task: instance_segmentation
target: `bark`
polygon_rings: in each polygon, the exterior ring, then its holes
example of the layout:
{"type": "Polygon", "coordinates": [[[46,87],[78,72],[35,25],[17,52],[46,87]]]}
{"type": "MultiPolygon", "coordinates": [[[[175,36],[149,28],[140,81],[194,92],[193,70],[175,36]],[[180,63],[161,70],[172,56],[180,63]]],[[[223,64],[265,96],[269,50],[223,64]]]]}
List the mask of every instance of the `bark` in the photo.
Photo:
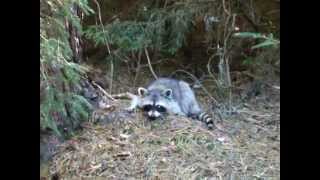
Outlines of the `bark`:
{"type": "MultiPolygon", "coordinates": [[[[65,23],[66,29],[69,33],[69,42],[71,49],[73,53],[73,58],[72,58],[75,63],[80,63],[84,61],[83,54],[83,47],[82,49],[83,42],[81,38],[80,32],[78,31],[76,27],[74,27],[70,21],[66,20],[66,25],[65,23]]],[[[82,13],[79,7],[75,5],[71,8],[71,13],[72,11],[73,15],[79,17],[81,20],[81,15],[82,13]]]]}

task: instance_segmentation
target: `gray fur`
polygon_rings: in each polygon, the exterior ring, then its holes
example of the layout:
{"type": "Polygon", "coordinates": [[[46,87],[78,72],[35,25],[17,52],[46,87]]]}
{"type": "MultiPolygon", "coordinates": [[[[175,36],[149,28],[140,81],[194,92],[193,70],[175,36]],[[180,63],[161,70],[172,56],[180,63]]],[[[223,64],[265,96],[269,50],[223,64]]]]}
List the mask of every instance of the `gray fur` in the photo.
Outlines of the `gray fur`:
{"type": "MultiPolygon", "coordinates": [[[[206,113],[202,111],[197,101],[194,93],[189,84],[183,81],[169,78],[160,78],[154,81],[153,81],[148,85],[146,89],[141,87],[138,90],[139,98],[132,100],[130,108],[133,109],[136,107],[142,108],[148,105],[155,107],[158,105],[160,105],[166,109],[167,113],[194,117],[201,121],[207,122],[208,127],[212,127],[212,120],[206,113]]],[[[150,112],[146,112],[147,117],[156,113],[160,115],[154,107],[150,112]]],[[[160,113],[162,117],[164,113],[160,113]]]]}

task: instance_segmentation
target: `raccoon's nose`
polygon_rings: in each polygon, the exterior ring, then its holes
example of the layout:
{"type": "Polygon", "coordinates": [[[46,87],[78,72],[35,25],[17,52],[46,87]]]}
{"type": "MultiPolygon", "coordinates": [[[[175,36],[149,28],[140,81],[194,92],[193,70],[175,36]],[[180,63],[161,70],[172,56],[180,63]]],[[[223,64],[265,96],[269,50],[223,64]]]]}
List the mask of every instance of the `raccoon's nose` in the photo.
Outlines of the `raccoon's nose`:
{"type": "Polygon", "coordinates": [[[158,118],[159,116],[159,114],[155,111],[150,111],[149,110],[148,115],[149,120],[154,120],[158,118]]]}
{"type": "Polygon", "coordinates": [[[156,116],[149,116],[149,120],[155,120],[156,118],[156,116]]]}

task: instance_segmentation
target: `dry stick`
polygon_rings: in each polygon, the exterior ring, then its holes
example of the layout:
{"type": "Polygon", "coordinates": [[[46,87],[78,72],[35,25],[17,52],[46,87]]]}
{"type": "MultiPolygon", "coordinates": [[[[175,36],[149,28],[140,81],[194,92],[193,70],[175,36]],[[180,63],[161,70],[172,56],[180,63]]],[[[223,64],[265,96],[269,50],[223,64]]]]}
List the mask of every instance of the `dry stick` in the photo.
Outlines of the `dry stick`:
{"type": "Polygon", "coordinates": [[[230,16],[230,12],[226,9],[225,2],[225,0],[222,0],[222,2],[223,8],[225,13],[229,15],[227,16],[230,16]]]}
{"type": "Polygon", "coordinates": [[[136,81],[140,71],[141,67],[141,56],[142,52],[140,50],[138,56],[137,69],[136,67],[136,72],[133,83],[133,87],[137,86],[136,85],[136,81]]]}
{"type": "Polygon", "coordinates": [[[164,7],[165,9],[167,6],[167,0],[165,0],[164,7]]]}
{"type": "Polygon", "coordinates": [[[129,92],[125,92],[127,93],[123,93],[112,95],[113,98],[122,99],[122,98],[126,98],[131,100],[137,97],[137,95],[135,95],[129,92]]]}
{"type": "MultiPolygon", "coordinates": [[[[101,27],[104,35],[106,34],[105,31],[102,21],[101,15],[101,11],[99,3],[98,4],[97,0],[94,0],[95,4],[96,3],[98,10],[98,15],[101,27]]],[[[110,84],[109,91],[112,92],[113,78],[114,70],[114,66],[112,58],[111,60],[110,63],[111,61],[110,74],[111,74],[110,77],[111,75],[110,80],[110,84]]],[[[105,36],[103,36],[107,47],[108,53],[110,55],[111,55],[111,51],[109,45],[109,44],[105,36]]]]}
{"type": "Polygon", "coordinates": [[[155,79],[159,79],[158,78],[153,69],[151,64],[148,52],[146,48],[144,48],[145,53],[147,58],[149,67],[151,72],[155,79]]]}
{"type": "MultiPolygon", "coordinates": [[[[225,80],[227,84],[229,91],[229,107],[231,107],[232,101],[232,96],[231,87],[232,87],[230,75],[229,64],[229,60],[227,55],[227,41],[229,40],[232,33],[232,30],[228,32],[228,24],[230,20],[231,16],[230,12],[226,10],[225,5],[225,0],[223,0],[223,6],[224,10],[227,15],[227,19],[225,24],[224,33],[224,40],[223,53],[222,58],[220,58],[219,66],[219,70],[225,72],[223,72],[226,79],[225,80]]],[[[231,29],[234,29],[235,23],[235,14],[233,14],[232,17],[232,22],[231,29]]]]}
{"type": "MultiPolygon", "coordinates": [[[[174,73],[178,72],[182,72],[188,74],[194,81],[198,81],[198,79],[192,74],[184,70],[178,70],[174,71],[171,75],[171,77],[174,73]]],[[[207,89],[201,85],[200,86],[203,90],[210,98],[212,100],[217,104],[219,104],[217,100],[211,96],[207,89]]]]}
{"type": "Polygon", "coordinates": [[[219,87],[220,84],[218,80],[217,78],[216,80],[216,78],[211,70],[210,66],[211,64],[212,59],[216,56],[219,56],[219,54],[215,53],[217,54],[215,54],[211,57],[210,57],[208,62],[207,65],[207,69],[209,74],[213,79],[213,80],[219,87]]]}
{"type": "Polygon", "coordinates": [[[229,64],[229,60],[228,56],[225,60],[226,66],[226,72],[229,89],[229,105],[231,108],[232,104],[232,87],[230,75],[229,64]]]}
{"type": "MultiPolygon", "coordinates": [[[[200,86],[203,90],[209,97],[210,99],[214,101],[215,104],[219,106],[220,102],[219,104],[218,102],[215,98],[214,99],[205,87],[202,86],[204,85],[200,85],[200,86]]],[[[174,75],[173,74],[180,71],[181,72],[183,72],[189,75],[194,81],[198,81],[196,77],[190,73],[186,71],[182,70],[178,70],[174,72],[170,75],[174,75]]],[[[217,108],[216,110],[218,111],[218,115],[221,121],[222,121],[222,112],[217,108]]],[[[220,131],[224,131],[222,130],[217,127],[220,131]]]]}
{"type": "MultiPolygon", "coordinates": [[[[216,56],[219,56],[220,60],[219,65],[219,70],[220,74],[217,74],[221,76],[221,70],[222,72],[221,68],[222,68],[220,64],[221,64],[222,57],[221,59],[221,55],[222,56],[218,51],[218,53],[216,53],[211,57],[210,57],[208,62],[207,65],[207,69],[209,74],[213,79],[214,83],[215,82],[221,92],[221,90],[222,88],[226,88],[225,87],[223,83],[221,77],[220,78],[218,77],[219,79],[216,78],[213,73],[210,69],[211,69],[210,67],[212,59],[216,56]]],[[[219,47],[218,46],[218,50],[219,52],[219,47]]]]}
{"type": "Polygon", "coordinates": [[[103,88],[93,81],[92,80],[92,84],[98,88],[102,93],[113,101],[118,101],[115,99],[103,89],[103,88]]]}
{"type": "MultiPolygon", "coordinates": [[[[226,68],[226,72],[227,78],[229,89],[229,105],[231,108],[232,102],[232,84],[230,75],[229,62],[229,57],[227,57],[229,56],[225,57],[226,68]]],[[[233,31],[235,24],[235,19],[236,15],[234,13],[232,16],[232,23],[231,28],[233,31]]],[[[230,31],[226,38],[227,41],[230,37],[232,33],[232,31],[230,31]]],[[[226,48],[226,45],[225,46],[226,48]]]]}
{"type": "MultiPolygon", "coordinates": [[[[163,58],[165,59],[161,59],[155,62],[151,63],[151,65],[159,64],[165,61],[166,61],[170,60],[167,58],[163,58]]],[[[140,69],[141,68],[149,67],[149,64],[142,64],[144,65],[140,65],[140,69]]]]}

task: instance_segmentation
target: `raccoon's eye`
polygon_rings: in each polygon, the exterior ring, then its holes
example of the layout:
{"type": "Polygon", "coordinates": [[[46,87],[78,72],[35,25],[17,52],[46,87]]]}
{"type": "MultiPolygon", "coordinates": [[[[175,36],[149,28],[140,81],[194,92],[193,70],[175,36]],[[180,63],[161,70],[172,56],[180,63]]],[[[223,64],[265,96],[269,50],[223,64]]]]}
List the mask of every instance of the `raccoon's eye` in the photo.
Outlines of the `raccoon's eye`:
{"type": "Polygon", "coordinates": [[[152,109],[152,105],[146,105],[143,107],[143,111],[150,111],[152,109]]]}
{"type": "Polygon", "coordinates": [[[156,108],[158,112],[166,112],[166,108],[162,106],[158,105],[157,104],[156,108]]]}

